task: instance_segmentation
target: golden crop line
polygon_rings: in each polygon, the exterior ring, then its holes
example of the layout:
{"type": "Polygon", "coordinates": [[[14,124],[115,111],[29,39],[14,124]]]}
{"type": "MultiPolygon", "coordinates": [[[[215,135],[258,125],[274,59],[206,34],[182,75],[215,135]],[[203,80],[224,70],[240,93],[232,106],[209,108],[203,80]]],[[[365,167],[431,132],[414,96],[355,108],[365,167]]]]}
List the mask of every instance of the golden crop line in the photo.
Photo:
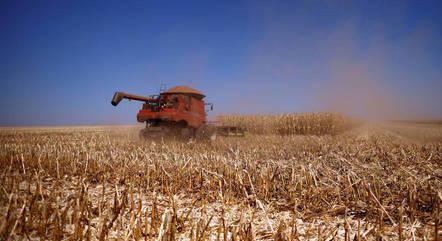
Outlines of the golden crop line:
{"type": "Polygon", "coordinates": [[[253,134],[271,134],[292,135],[296,134],[307,135],[314,135],[337,134],[350,129],[356,124],[356,121],[348,117],[346,117],[338,113],[294,113],[292,114],[264,115],[222,115],[217,117],[217,121],[224,125],[231,125],[240,127],[253,134]]]}

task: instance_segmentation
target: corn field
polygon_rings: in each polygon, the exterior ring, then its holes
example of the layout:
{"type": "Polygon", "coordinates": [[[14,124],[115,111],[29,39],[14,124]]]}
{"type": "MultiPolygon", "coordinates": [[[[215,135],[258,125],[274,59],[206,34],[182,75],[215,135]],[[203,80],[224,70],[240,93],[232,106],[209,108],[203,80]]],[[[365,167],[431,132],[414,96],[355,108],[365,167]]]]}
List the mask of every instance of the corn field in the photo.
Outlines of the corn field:
{"type": "Polygon", "coordinates": [[[421,132],[441,133],[441,125],[426,129],[418,127],[407,129],[407,135],[402,137],[400,128],[392,129],[386,126],[362,125],[341,133],[331,120],[333,116],[308,115],[303,117],[286,115],[275,117],[223,117],[221,121],[246,127],[249,132],[244,138],[219,138],[214,142],[196,140],[184,141],[169,139],[145,141],[138,139],[138,130],[142,127],[124,126],[43,128],[0,128],[0,240],[277,240],[437,240],[442,234],[440,230],[442,190],[442,134],[430,140],[423,138],[411,139],[412,133],[421,136],[421,132]],[[311,123],[310,127],[301,131],[299,123],[311,123]],[[317,135],[286,135],[284,134],[311,133],[317,135]],[[318,135],[322,133],[337,133],[333,135],[318,135]]]}
{"type": "Polygon", "coordinates": [[[264,115],[226,115],[218,116],[217,119],[221,124],[238,126],[250,133],[257,134],[272,134],[291,135],[295,134],[306,135],[321,135],[330,134],[335,135],[351,128],[357,124],[356,120],[344,116],[338,113],[296,113],[294,114],[264,115]]]}

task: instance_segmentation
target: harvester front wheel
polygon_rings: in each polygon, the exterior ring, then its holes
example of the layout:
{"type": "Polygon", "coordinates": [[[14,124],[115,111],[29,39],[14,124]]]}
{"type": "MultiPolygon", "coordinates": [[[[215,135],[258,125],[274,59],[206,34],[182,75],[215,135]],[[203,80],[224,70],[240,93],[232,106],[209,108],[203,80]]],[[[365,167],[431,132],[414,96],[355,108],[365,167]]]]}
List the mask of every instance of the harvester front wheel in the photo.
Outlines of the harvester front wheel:
{"type": "Polygon", "coordinates": [[[152,130],[149,128],[145,128],[141,130],[140,129],[139,136],[141,140],[145,140],[159,138],[165,137],[167,134],[168,133],[167,130],[152,130]]]}
{"type": "Polygon", "coordinates": [[[142,128],[139,132],[139,137],[142,141],[143,140],[145,139],[145,130],[143,129],[142,128]]]}
{"type": "Polygon", "coordinates": [[[203,125],[196,131],[196,135],[197,139],[203,140],[207,140],[214,141],[217,139],[217,131],[216,127],[207,125],[203,125]]]}

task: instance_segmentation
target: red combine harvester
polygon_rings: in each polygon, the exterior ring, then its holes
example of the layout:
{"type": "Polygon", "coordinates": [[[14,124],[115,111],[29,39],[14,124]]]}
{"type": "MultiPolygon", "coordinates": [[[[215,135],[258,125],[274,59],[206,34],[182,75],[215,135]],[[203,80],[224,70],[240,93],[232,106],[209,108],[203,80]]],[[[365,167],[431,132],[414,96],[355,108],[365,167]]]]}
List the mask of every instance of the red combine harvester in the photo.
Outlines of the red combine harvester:
{"type": "Polygon", "coordinates": [[[112,105],[117,106],[122,99],[134,100],[145,102],[137,115],[137,122],[146,122],[146,128],[140,131],[140,137],[147,138],[152,137],[175,136],[189,137],[198,136],[208,137],[213,140],[217,135],[226,136],[243,136],[244,132],[241,128],[230,126],[221,126],[214,124],[209,124],[207,120],[206,110],[206,106],[210,106],[211,111],[214,105],[204,102],[205,95],[199,91],[189,87],[183,86],[176,86],[160,93],[159,95],[152,95],[147,97],[129,94],[122,92],[116,92],[111,100],[112,105]]]}

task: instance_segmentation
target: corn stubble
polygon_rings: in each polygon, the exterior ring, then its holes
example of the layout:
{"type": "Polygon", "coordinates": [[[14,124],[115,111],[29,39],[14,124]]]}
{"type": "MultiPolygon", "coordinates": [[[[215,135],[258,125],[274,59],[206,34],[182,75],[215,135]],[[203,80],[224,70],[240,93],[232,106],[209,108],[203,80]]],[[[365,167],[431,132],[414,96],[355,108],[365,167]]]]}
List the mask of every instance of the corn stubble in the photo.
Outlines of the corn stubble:
{"type": "Polygon", "coordinates": [[[435,240],[440,239],[439,223],[441,218],[440,206],[442,195],[442,142],[417,143],[408,141],[378,127],[363,126],[338,134],[349,126],[340,127],[340,131],[311,130],[318,127],[304,128],[309,135],[292,135],[300,132],[292,126],[282,131],[262,130],[266,119],[272,127],[281,130],[288,123],[307,123],[312,118],[308,126],[331,125],[328,121],[320,122],[319,114],[305,116],[280,116],[280,124],[274,124],[275,117],[262,117],[228,116],[221,120],[234,124],[243,123],[249,133],[245,138],[220,138],[215,142],[193,141],[187,142],[171,140],[141,141],[137,139],[137,127],[94,127],[30,129],[0,129],[1,194],[0,199],[0,240],[261,240],[435,240]]]}

